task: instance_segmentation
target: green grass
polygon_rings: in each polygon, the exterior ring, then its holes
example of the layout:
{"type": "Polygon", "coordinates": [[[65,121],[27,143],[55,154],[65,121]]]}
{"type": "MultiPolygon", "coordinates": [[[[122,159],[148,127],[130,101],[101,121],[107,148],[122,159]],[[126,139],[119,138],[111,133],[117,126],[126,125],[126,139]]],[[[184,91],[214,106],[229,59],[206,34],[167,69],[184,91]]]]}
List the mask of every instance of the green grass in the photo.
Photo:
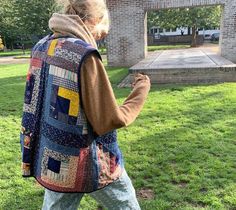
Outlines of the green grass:
{"type": "Polygon", "coordinates": [[[30,57],[30,55],[26,55],[28,54],[24,55],[19,55],[14,57],[14,59],[29,59],[30,57]]]}
{"type": "MultiPolygon", "coordinates": [[[[164,50],[177,49],[181,49],[190,48],[190,45],[161,45],[157,46],[148,46],[148,51],[150,52],[158,50],[164,50]]],[[[99,48],[99,52],[102,54],[106,54],[107,52],[106,48],[99,48]]]]}
{"type": "Polygon", "coordinates": [[[177,49],[181,49],[190,48],[190,45],[160,45],[156,46],[148,46],[148,50],[149,52],[159,50],[164,50],[177,49]]]}
{"type": "MultiPolygon", "coordinates": [[[[164,50],[177,49],[181,49],[190,48],[190,45],[161,45],[157,46],[148,46],[148,50],[149,52],[159,50],[164,50]]],[[[106,48],[99,48],[99,52],[103,55],[107,53],[107,52],[106,48]]]]}
{"type": "Polygon", "coordinates": [[[106,55],[107,54],[107,50],[106,47],[99,47],[99,49],[98,49],[101,55],[106,55]]]}
{"type": "Polygon", "coordinates": [[[26,55],[30,55],[30,50],[25,50],[25,54],[22,53],[24,52],[20,49],[16,49],[12,51],[0,52],[0,57],[16,56],[26,55]]]}
{"type": "MultiPolygon", "coordinates": [[[[119,130],[119,143],[124,155],[126,168],[137,191],[144,188],[152,190],[155,194],[154,199],[150,200],[139,199],[141,206],[143,210],[204,210],[232,210],[236,209],[236,120],[236,83],[231,83],[211,85],[177,85],[153,86],[142,113],[131,126],[119,130]]],[[[19,134],[26,74],[28,65],[23,64],[19,65],[8,65],[0,66],[0,155],[0,210],[40,210],[43,199],[43,189],[35,183],[33,179],[22,179],[20,170],[21,158],[19,140],[19,134]]],[[[127,69],[118,69],[116,73],[115,68],[107,70],[114,88],[115,94],[120,105],[129,94],[130,88],[119,89],[114,86],[127,73],[127,69]]],[[[81,210],[95,210],[98,204],[87,195],[82,201],[81,210]]]]}
{"type": "MultiPolygon", "coordinates": [[[[30,52],[30,50],[26,50],[26,53],[24,54],[23,55],[23,51],[19,49],[16,50],[4,52],[0,52],[0,57],[15,56],[16,59],[27,58],[29,58],[30,52]]],[[[188,45],[161,45],[159,46],[148,46],[148,51],[164,50],[173,49],[182,49],[191,47],[188,45]]],[[[101,55],[106,55],[107,51],[107,49],[103,47],[101,47],[100,46],[99,51],[101,55]]]]}

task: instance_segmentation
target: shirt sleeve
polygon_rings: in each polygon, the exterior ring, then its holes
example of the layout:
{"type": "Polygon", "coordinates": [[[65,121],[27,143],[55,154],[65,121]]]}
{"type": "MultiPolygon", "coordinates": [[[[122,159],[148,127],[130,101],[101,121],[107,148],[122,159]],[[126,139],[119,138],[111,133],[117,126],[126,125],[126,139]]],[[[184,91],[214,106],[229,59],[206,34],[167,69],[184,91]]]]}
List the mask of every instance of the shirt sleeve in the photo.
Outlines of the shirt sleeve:
{"type": "Polygon", "coordinates": [[[140,112],[143,106],[147,96],[150,89],[150,81],[146,79],[147,80],[141,80],[137,82],[134,88],[123,104],[124,105],[118,106],[115,98],[112,87],[102,61],[94,54],[90,54],[85,60],[82,65],[81,70],[81,85],[82,101],[85,113],[88,119],[94,130],[98,135],[102,135],[108,132],[122,127],[127,126],[133,122],[136,118],[140,112]]]}

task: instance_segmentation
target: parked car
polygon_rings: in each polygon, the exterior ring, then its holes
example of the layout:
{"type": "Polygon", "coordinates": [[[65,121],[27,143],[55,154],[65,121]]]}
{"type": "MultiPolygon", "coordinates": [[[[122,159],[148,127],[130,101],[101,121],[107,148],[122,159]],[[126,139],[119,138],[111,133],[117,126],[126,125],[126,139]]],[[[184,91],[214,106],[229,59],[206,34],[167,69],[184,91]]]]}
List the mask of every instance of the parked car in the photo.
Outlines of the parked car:
{"type": "Polygon", "coordinates": [[[219,41],[220,35],[220,33],[213,33],[211,36],[211,41],[219,41]]]}
{"type": "Polygon", "coordinates": [[[210,40],[211,38],[211,34],[205,34],[204,37],[205,40],[210,40]]]}

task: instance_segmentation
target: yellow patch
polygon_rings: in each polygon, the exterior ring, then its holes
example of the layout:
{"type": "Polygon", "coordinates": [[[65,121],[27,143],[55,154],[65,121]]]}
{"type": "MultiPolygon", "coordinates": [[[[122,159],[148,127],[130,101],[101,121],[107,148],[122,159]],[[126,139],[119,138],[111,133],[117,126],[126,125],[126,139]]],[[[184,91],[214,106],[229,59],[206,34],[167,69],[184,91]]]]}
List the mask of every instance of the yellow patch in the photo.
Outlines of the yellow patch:
{"type": "Polygon", "coordinates": [[[58,94],[60,96],[69,100],[70,100],[69,115],[72,116],[77,117],[79,112],[79,94],[76,92],[65,88],[59,87],[58,94]]]}
{"type": "Polygon", "coordinates": [[[58,40],[56,39],[52,41],[48,50],[48,55],[50,56],[54,56],[54,53],[58,40]]]}

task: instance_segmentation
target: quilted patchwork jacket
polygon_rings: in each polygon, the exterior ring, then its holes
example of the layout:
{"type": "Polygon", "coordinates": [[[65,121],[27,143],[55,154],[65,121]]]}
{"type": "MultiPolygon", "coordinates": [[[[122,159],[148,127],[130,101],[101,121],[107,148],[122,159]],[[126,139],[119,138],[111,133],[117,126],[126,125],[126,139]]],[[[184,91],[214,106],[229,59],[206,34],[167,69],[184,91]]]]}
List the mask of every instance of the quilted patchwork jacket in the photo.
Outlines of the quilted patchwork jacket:
{"type": "Polygon", "coordinates": [[[123,161],[121,152],[117,144],[117,136],[115,130],[102,136],[98,136],[93,132],[93,128],[89,123],[84,112],[80,88],[80,73],[81,65],[88,54],[94,53],[101,58],[97,50],[90,45],[79,39],[66,37],[57,38],[52,35],[49,35],[36,44],[32,51],[31,60],[27,78],[24,102],[21,133],[20,138],[22,154],[22,168],[24,177],[35,177],[38,182],[46,188],[59,192],[92,192],[104,187],[120,177],[123,169],[123,161]]]}

